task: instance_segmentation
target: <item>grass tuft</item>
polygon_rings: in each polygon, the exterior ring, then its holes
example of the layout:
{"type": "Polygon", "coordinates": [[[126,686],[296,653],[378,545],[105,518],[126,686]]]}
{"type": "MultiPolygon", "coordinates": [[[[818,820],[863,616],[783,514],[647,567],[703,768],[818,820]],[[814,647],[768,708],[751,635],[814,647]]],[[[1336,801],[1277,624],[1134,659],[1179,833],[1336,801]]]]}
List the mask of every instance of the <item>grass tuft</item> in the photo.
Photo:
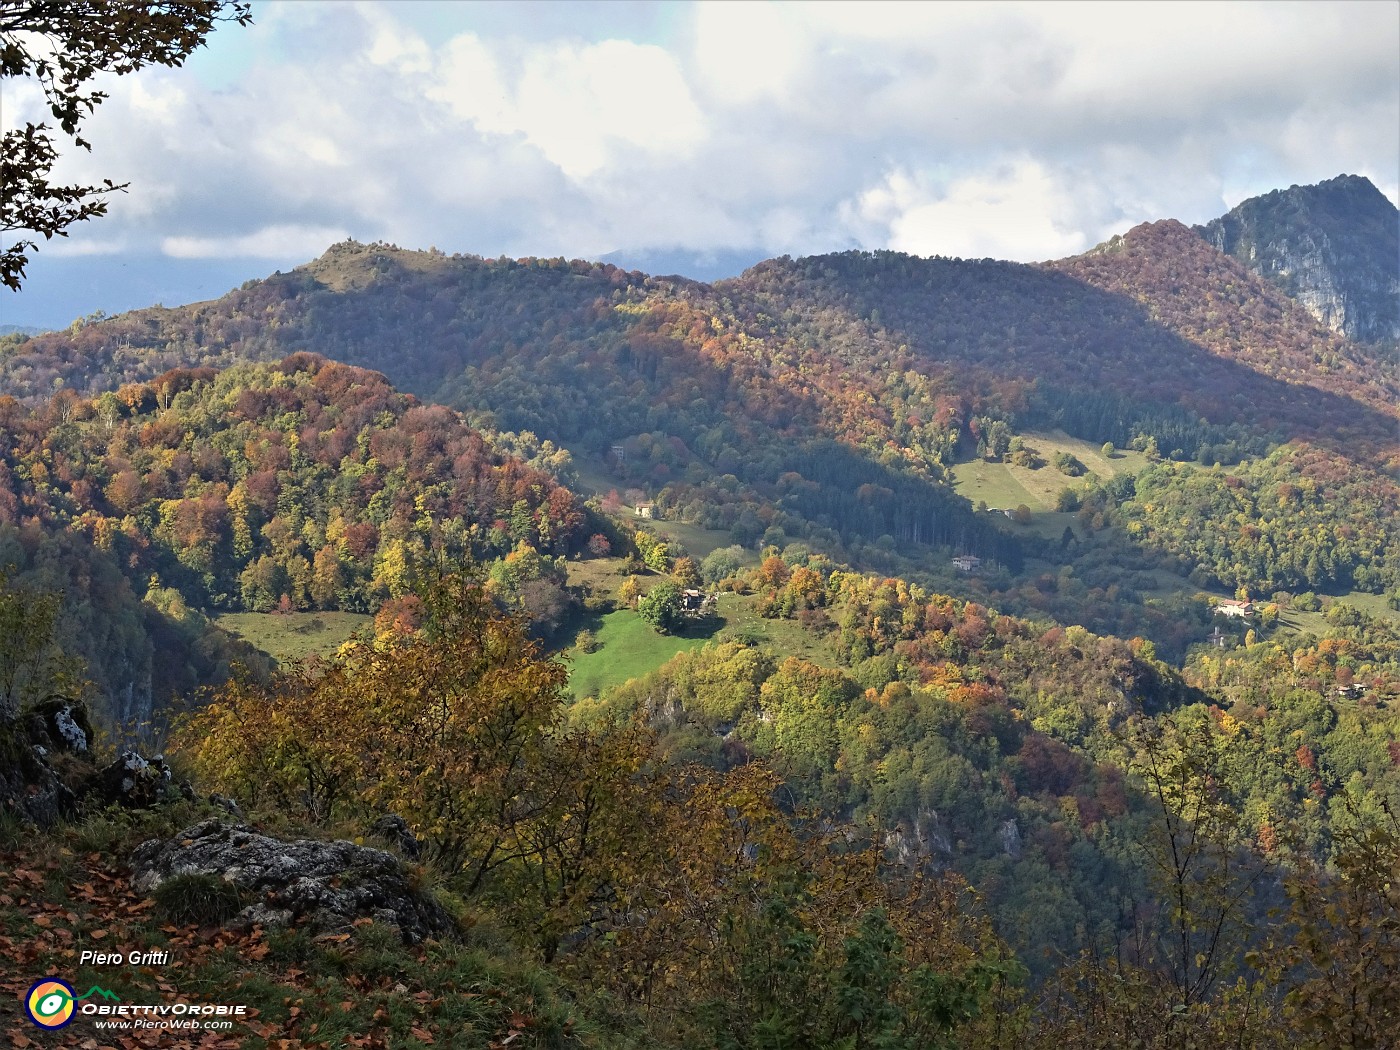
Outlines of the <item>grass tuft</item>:
{"type": "Polygon", "coordinates": [[[18,850],[32,834],[32,828],[17,815],[0,807],[0,852],[13,852],[18,850]]]}
{"type": "Polygon", "coordinates": [[[182,874],[166,879],[155,890],[153,896],[159,911],[170,922],[183,925],[200,925],[219,924],[235,916],[244,906],[237,888],[217,876],[206,874],[182,874]]]}

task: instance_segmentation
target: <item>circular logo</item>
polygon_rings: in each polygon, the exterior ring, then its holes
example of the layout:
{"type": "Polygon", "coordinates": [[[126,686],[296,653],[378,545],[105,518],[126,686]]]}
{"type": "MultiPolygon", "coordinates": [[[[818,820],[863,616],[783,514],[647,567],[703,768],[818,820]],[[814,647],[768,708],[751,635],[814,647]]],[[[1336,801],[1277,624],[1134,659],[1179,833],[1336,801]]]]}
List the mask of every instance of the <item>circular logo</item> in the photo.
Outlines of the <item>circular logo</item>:
{"type": "Polygon", "coordinates": [[[75,994],[73,988],[65,982],[53,977],[36,982],[29,991],[26,998],[26,1008],[30,1018],[36,1025],[49,1030],[63,1027],[72,1021],[75,1010],[75,994]]]}

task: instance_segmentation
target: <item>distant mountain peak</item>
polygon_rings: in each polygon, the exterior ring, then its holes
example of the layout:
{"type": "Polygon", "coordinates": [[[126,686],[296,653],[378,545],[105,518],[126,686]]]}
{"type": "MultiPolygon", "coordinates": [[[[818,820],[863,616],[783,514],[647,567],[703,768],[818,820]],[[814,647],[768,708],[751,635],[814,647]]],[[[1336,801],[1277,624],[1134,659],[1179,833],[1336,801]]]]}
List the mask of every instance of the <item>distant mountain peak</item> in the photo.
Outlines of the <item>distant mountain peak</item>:
{"type": "Polygon", "coordinates": [[[1194,230],[1207,241],[1282,289],[1328,328],[1361,342],[1400,341],[1400,211],[1364,176],[1344,174],[1314,185],[1289,187],[1246,200],[1221,217],[1194,230]]]}

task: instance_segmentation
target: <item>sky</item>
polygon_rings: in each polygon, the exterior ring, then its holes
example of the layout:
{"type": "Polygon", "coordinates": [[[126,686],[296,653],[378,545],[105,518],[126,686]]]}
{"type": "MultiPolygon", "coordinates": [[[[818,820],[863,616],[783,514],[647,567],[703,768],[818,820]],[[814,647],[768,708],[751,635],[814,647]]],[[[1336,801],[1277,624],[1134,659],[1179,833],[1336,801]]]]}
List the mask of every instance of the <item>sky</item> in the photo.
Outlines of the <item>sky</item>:
{"type": "MultiPolygon", "coordinates": [[[[1035,261],[1077,254],[1146,220],[1205,222],[1252,195],[1348,173],[1367,176],[1393,201],[1400,200],[1400,2],[1341,3],[791,3],[483,2],[255,1],[252,27],[222,26],[181,69],[154,68],[103,82],[110,97],[86,123],[92,151],[67,150],[56,173],[67,180],[130,182],[104,216],[40,246],[22,293],[0,292],[0,323],[55,328],[87,314],[214,298],[245,280],[296,267],[344,238],[471,254],[658,261],[706,278],[773,255],[884,248],[918,254],[1035,261]]],[[[0,81],[0,127],[42,118],[42,97],[34,83],[0,81]]]]}

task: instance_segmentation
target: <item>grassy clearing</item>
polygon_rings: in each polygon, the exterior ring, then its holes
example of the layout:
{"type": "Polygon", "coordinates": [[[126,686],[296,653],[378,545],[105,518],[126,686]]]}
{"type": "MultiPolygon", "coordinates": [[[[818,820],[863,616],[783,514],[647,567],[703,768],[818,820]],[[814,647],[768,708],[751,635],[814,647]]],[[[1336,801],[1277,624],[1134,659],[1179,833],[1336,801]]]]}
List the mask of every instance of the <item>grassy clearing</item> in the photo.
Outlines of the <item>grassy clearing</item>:
{"type": "Polygon", "coordinates": [[[365,614],[341,612],[285,613],[226,613],[215,618],[218,624],[279,661],[292,661],[313,656],[329,656],[355,633],[369,626],[373,618],[365,614]]]}
{"type": "Polygon", "coordinates": [[[1078,519],[1076,513],[1048,510],[1033,513],[1030,522],[1025,526],[1019,526],[1008,520],[1008,524],[1013,528],[1022,528],[1056,544],[1060,541],[1066,527],[1073,529],[1077,535],[1082,535],[1083,530],[1077,526],[1078,519]]]}
{"type": "Polygon", "coordinates": [[[651,672],[678,653],[700,647],[714,636],[711,632],[685,636],[659,634],[632,610],[620,610],[601,617],[593,631],[599,647],[593,654],[572,653],[569,689],[577,697],[600,695],[604,691],[651,672]]]}
{"type": "Polygon", "coordinates": [[[595,495],[602,495],[614,488],[621,492],[625,486],[607,471],[602,461],[589,457],[580,456],[575,452],[573,463],[574,474],[578,482],[574,490],[585,498],[595,495]]]}
{"type": "MultiPolygon", "coordinates": [[[[659,635],[631,609],[622,609],[600,616],[581,616],[574,631],[591,630],[600,648],[585,654],[572,649],[572,641],[564,643],[571,669],[569,691],[576,697],[596,696],[629,680],[649,674],[678,653],[695,649],[710,641],[745,640],[783,656],[794,655],[825,667],[837,664],[818,636],[793,620],[767,620],[756,614],[757,598],[724,592],[718,595],[718,616],[700,630],[680,636],[659,635]]],[[[596,598],[613,597],[628,576],[621,558],[597,558],[568,562],[569,586],[584,587],[596,598]]],[[[681,540],[695,557],[729,544],[727,534],[673,522],[654,522],[657,533],[681,540]]],[[[649,571],[636,578],[644,594],[666,577],[649,571]]]]}
{"type": "Polygon", "coordinates": [[[1049,465],[1033,470],[1029,468],[1005,463],[1004,468],[1023,489],[1029,493],[1034,502],[1027,504],[1032,511],[1050,511],[1055,509],[1060,492],[1066,488],[1081,489],[1085,483],[1085,478],[1066,475],[1049,465]]]}
{"type": "Polygon", "coordinates": [[[623,572],[624,560],[619,558],[591,558],[586,560],[571,561],[567,563],[568,583],[569,587],[583,587],[593,594],[604,597],[614,595],[627,575],[623,572]]]}
{"type": "Polygon", "coordinates": [[[1047,460],[1059,451],[1065,451],[1075,456],[1092,472],[1105,479],[1124,472],[1135,474],[1145,469],[1149,461],[1142,452],[1130,450],[1116,450],[1110,460],[1102,455],[1102,445],[1071,436],[1060,430],[1046,432],[1037,432],[1026,436],[1028,443],[1037,448],[1047,460]]]}
{"type": "Polygon", "coordinates": [[[1280,609],[1278,624],[1282,628],[1287,628],[1321,637],[1325,634],[1328,626],[1325,616],[1322,612],[1306,612],[1290,608],[1280,609]]]}
{"type": "Polygon", "coordinates": [[[795,620],[767,619],[758,616],[755,598],[723,593],[719,598],[719,608],[726,624],[718,635],[720,641],[745,640],[770,650],[780,657],[791,655],[825,667],[837,667],[837,662],[834,656],[818,637],[795,620]]]}
{"type": "Polygon", "coordinates": [[[1147,465],[1147,458],[1141,452],[1117,451],[1111,459],[1103,457],[1101,446],[1068,435],[1061,431],[1026,433],[1023,439],[1048,465],[1034,470],[1010,464],[987,462],[979,459],[957,465],[952,471],[955,490],[975,503],[981,499],[991,508],[1012,509],[1024,503],[1033,513],[1053,511],[1060,490],[1082,486],[1084,479],[1066,476],[1049,464],[1057,452],[1065,452],[1075,456],[1088,470],[1105,480],[1121,472],[1136,473],[1147,465]]]}
{"type": "MultiPolygon", "coordinates": [[[[1338,604],[1352,607],[1370,616],[1394,622],[1400,622],[1400,612],[1390,608],[1385,595],[1353,591],[1331,600],[1338,604]]],[[[1291,608],[1281,609],[1279,624],[1322,637],[1329,627],[1324,611],[1304,612],[1291,608]]]]}
{"type": "MultiPolygon", "coordinates": [[[[732,545],[733,541],[728,532],[716,530],[707,530],[695,525],[674,521],[654,519],[646,523],[655,533],[670,541],[680,542],[685,548],[688,554],[698,560],[702,559],[716,549],[732,545]]],[[[754,564],[758,563],[755,555],[754,564]]]]}
{"type": "Polygon", "coordinates": [[[1006,465],[979,459],[956,465],[950,470],[955,490],[975,504],[981,500],[990,508],[1006,509],[1024,504],[1033,509],[1039,508],[1039,502],[1009,471],[1006,465]]]}
{"type": "Polygon", "coordinates": [[[828,668],[838,666],[835,658],[818,636],[794,620],[770,620],[758,616],[756,598],[728,593],[718,595],[718,618],[701,631],[681,636],[660,636],[632,610],[620,610],[601,617],[592,628],[601,648],[590,654],[570,652],[570,691],[577,697],[601,695],[604,691],[654,671],[678,653],[690,651],[712,641],[742,640],[769,650],[780,657],[795,656],[828,668]]]}
{"type": "Polygon", "coordinates": [[[1348,594],[1337,598],[1340,603],[1351,606],[1370,616],[1400,623],[1400,611],[1390,608],[1386,595],[1353,591],[1348,594]]]}

